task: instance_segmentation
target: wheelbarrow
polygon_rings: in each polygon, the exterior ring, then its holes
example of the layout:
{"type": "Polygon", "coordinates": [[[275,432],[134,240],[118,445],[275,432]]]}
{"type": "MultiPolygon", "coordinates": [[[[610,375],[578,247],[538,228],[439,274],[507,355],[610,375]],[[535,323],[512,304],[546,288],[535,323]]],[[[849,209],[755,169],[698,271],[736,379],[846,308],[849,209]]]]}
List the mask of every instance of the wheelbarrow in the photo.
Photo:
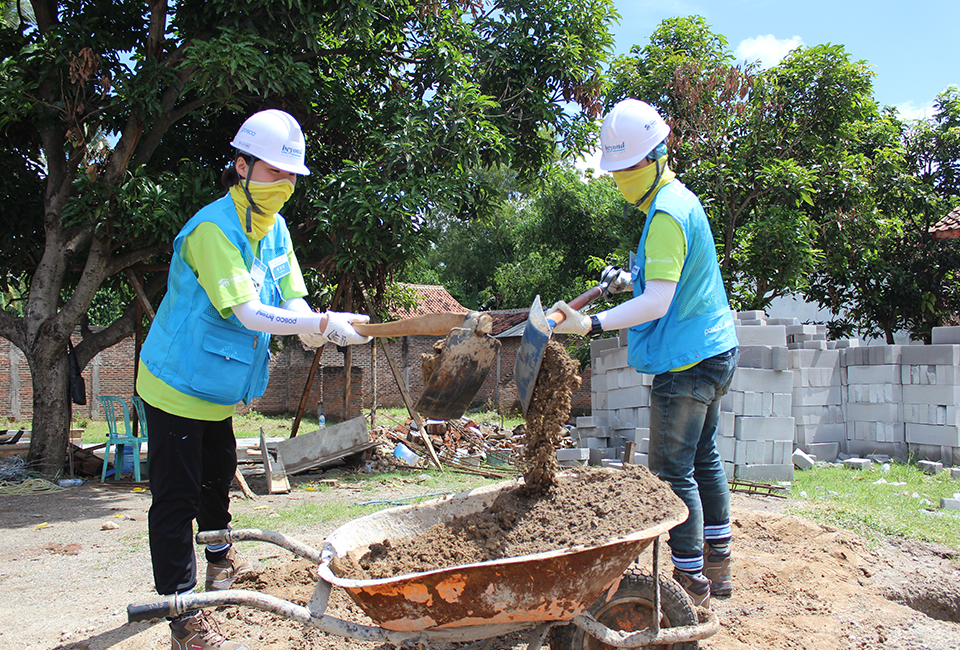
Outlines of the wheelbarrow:
{"type": "Polygon", "coordinates": [[[688,516],[681,501],[663,520],[648,528],[615,539],[557,550],[378,579],[357,580],[338,577],[330,568],[334,559],[360,556],[371,543],[420,535],[436,525],[488,508],[502,491],[516,487],[515,479],[417,504],[395,507],[358,518],[336,529],[318,550],[283,534],[256,529],[209,531],[197,535],[198,543],[257,541],[273,543],[318,564],[319,581],[306,607],[266,594],[238,589],[169,597],[150,604],[127,606],[129,622],[176,616],[191,610],[224,605],[240,605],[256,608],[318,628],[324,632],[358,640],[430,647],[431,643],[472,642],[518,632],[529,632],[528,650],[538,650],[549,636],[553,650],[617,647],[628,648],[655,645],[690,650],[720,629],[716,614],[693,605],[676,582],[659,574],[660,536],[688,516]],[[342,588],[377,625],[346,621],[324,613],[333,586],[342,588]],[[653,544],[652,570],[648,573],[634,565],[639,555],[653,544]]]}

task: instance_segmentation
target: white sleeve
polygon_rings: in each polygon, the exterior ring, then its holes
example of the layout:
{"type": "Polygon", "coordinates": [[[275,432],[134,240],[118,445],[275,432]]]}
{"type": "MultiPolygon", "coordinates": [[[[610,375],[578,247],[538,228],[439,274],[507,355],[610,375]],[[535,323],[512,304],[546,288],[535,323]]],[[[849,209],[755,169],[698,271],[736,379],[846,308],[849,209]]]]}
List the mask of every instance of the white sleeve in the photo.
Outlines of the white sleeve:
{"type": "Polygon", "coordinates": [[[319,332],[321,320],[324,314],[311,311],[305,301],[301,298],[285,302],[284,307],[278,308],[265,305],[257,299],[252,300],[233,307],[233,312],[244,326],[249,329],[276,335],[309,334],[319,332]],[[303,305],[297,304],[298,299],[303,305]]]}
{"type": "Polygon", "coordinates": [[[285,301],[281,304],[281,308],[284,309],[294,311],[301,313],[310,314],[316,313],[301,296],[285,301]]]}
{"type": "Polygon", "coordinates": [[[646,283],[643,293],[613,308],[596,314],[604,331],[616,330],[627,327],[631,327],[663,317],[667,312],[675,294],[677,282],[662,280],[651,280],[646,283]]]}

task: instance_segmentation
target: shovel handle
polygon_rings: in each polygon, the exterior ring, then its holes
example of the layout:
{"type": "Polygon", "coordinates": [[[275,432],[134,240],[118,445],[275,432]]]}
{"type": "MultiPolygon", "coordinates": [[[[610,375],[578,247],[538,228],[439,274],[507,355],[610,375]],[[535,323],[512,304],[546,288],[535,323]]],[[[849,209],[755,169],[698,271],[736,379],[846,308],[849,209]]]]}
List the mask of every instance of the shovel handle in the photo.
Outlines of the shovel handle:
{"type": "MultiPolygon", "coordinates": [[[[381,323],[355,323],[354,328],[358,334],[365,336],[383,337],[422,336],[446,336],[453,328],[464,327],[470,314],[464,313],[436,313],[400,320],[381,323]]],[[[490,316],[485,315],[488,321],[490,316]]]]}
{"type": "MultiPolygon", "coordinates": [[[[600,285],[596,285],[567,303],[573,309],[578,311],[601,296],[603,294],[603,290],[600,285]]],[[[548,316],[548,323],[552,323],[550,328],[553,329],[565,320],[566,314],[560,310],[548,316]]]]}

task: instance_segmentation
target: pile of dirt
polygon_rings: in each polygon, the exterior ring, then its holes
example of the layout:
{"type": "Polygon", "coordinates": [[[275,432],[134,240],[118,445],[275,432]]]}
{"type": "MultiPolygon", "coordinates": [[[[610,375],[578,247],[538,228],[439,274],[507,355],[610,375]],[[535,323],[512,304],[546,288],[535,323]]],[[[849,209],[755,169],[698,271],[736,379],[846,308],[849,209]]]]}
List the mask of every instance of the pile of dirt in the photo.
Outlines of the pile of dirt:
{"type": "Polygon", "coordinates": [[[685,508],[668,486],[642,466],[629,466],[623,470],[590,467],[560,474],[552,487],[544,493],[527,491],[522,483],[503,491],[488,508],[433,527],[425,534],[405,539],[387,539],[373,545],[357,561],[341,557],[330,566],[341,577],[360,580],[375,579],[569,548],[595,545],[652,527],[670,518],[679,521],[685,517],[685,508]]]}

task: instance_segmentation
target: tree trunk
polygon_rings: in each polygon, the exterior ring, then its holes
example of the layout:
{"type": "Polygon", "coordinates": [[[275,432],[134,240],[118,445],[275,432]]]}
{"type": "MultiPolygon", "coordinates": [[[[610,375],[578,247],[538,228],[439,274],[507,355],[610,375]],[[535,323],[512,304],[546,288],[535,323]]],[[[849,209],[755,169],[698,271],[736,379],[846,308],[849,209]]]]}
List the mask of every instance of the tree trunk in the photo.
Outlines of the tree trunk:
{"type": "Polygon", "coordinates": [[[33,387],[33,414],[31,442],[27,460],[29,467],[47,477],[53,477],[63,469],[69,433],[71,414],[69,383],[69,359],[63,346],[49,340],[45,343],[59,351],[46,354],[27,355],[33,387]]]}

